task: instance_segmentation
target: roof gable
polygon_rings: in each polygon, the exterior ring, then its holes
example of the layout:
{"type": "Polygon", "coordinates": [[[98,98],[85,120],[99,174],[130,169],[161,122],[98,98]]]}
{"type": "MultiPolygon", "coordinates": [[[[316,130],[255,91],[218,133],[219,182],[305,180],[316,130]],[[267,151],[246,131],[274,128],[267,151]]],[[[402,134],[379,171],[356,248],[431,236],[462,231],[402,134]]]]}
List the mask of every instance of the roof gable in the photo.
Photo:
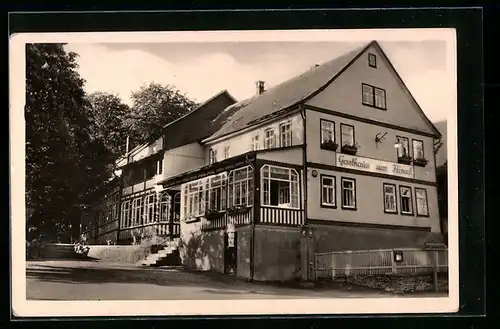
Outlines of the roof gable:
{"type": "Polygon", "coordinates": [[[305,103],[309,105],[364,118],[368,118],[373,120],[422,132],[426,135],[431,135],[437,138],[441,135],[424,113],[410,92],[386,55],[378,43],[373,41],[348,65],[340,76],[305,103]],[[387,108],[385,111],[362,104],[362,83],[383,89],[385,91],[387,108]],[[368,63],[369,54],[376,55],[376,67],[370,67],[368,63]]]}
{"type": "Polygon", "coordinates": [[[327,85],[332,80],[343,71],[346,66],[362,52],[362,48],[358,48],[332,60],[311,69],[293,78],[271,88],[267,90],[262,94],[237,103],[228,108],[223,112],[228,112],[227,119],[218,131],[208,138],[207,141],[221,137],[253,125],[265,119],[278,115],[312,96],[327,85]]]}

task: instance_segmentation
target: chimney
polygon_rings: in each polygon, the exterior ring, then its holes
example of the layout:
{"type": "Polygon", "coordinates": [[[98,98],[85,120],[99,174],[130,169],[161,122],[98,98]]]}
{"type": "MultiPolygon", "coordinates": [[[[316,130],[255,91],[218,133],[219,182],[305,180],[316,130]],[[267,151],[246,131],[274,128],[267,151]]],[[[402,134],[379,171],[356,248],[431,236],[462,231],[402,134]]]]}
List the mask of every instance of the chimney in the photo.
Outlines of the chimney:
{"type": "Polygon", "coordinates": [[[256,94],[259,95],[263,93],[265,91],[264,86],[265,82],[260,80],[256,82],[256,94]]]}

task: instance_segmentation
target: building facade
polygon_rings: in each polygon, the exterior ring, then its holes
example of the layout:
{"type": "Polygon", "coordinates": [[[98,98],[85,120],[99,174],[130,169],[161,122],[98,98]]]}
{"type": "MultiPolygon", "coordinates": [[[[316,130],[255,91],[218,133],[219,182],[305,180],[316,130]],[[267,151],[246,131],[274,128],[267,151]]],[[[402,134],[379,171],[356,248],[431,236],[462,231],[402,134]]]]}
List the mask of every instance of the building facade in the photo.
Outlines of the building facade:
{"type": "Polygon", "coordinates": [[[229,105],[214,122],[217,126],[215,131],[195,145],[185,144],[181,148],[193,150],[193,155],[182,164],[163,156],[163,161],[176,168],[155,182],[162,190],[177,198],[182,262],[186,267],[230,273],[253,280],[289,280],[299,277],[309,262],[306,253],[385,248],[420,247],[440,239],[440,232],[434,141],[440,138],[440,133],[427,118],[401,79],[378,43],[374,42],[307,71],[301,75],[267,90],[258,81],[256,95],[249,99],[229,105]],[[304,228],[312,234],[313,245],[304,253],[301,236],[304,228]]]}

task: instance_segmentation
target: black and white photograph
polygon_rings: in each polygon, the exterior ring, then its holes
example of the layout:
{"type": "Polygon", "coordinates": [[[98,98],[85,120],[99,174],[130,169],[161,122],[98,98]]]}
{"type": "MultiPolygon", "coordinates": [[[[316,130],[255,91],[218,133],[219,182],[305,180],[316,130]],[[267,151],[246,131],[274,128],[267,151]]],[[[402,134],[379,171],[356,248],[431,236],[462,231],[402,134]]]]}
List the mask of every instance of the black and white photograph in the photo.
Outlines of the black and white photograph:
{"type": "Polygon", "coordinates": [[[360,30],[143,32],[131,33],[64,33],[17,34],[11,38],[11,140],[12,217],[27,219],[12,221],[12,293],[14,313],[24,316],[85,316],[253,314],[315,314],[453,312],[458,308],[457,94],[456,34],[454,29],[376,29],[360,30]]]}

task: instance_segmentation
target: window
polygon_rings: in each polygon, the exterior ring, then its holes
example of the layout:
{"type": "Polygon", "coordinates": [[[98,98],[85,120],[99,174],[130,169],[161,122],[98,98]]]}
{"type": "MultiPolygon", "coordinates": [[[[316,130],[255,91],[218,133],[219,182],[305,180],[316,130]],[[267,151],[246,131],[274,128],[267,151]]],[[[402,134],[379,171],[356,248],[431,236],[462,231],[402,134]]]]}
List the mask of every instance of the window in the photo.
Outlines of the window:
{"type": "Polygon", "coordinates": [[[161,175],[163,171],[163,159],[162,157],[159,161],[158,159],[157,166],[157,172],[156,170],[157,175],[161,175]]]}
{"type": "Polygon", "coordinates": [[[336,190],[335,177],[331,176],[321,176],[321,187],[322,185],[321,204],[322,206],[331,207],[336,207],[336,190]]]}
{"type": "Polygon", "coordinates": [[[354,126],[343,124],[341,124],[341,142],[342,146],[345,145],[353,145],[355,144],[354,131],[354,126]]]}
{"type": "Polygon", "coordinates": [[[143,224],[146,224],[151,223],[156,221],[156,194],[150,194],[144,198],[144,203],[145,213],[143,214],[144,218],[143,220],[143,224]]]}
{"type": "Polygon", "coordinates": [[[185,198],[185,213],[184,215],[185,219],[201,216],[204,212],[204,208],[205,204],[204,199],[203,183],[202,179],[197,181],[186,184],[184,188],[185,198]]]}
{"type": "Polygon", "coordinates": [[[213,149],[210,149],[209,152],[209,164],[213,164],[213,163],[217,162],[217,151],[213,149]]]}
{"type": "Polygon", "coordinates": [[[400,197],[401,213],[403,214],[412,215],[413,213],[413,209],[411,192],[411,188],[406,186],[400,186],[400,197]]]}
{"type": "Polygon", "coordinates": [[[160,201],[160,216],[159,221],[162,222],[169,222],[170,216],[170,206],[171,200],[170,195],[166,192],[165,192],[161,194],[160,201]]]}
{"type": "Polygon", "coordinates": [[[270,129],[266,129],[265,132],[264,148],[267,149],[274,148],[276,144],[275,132],[274,131],[271,127],[270,129]]]}
{"type": "Polygon", "coordinates": [[[206,199],[205,197],[206,205],[206,210],[216,210],[218,211],[226,209],[226,189],[227,177],[225,173],[210,177],[206,181],[206,199]]]}
{"type": "Polygon", "coordinates": [[[396,186],[392,184],[383,184],[384,202],[384,212],[389,213],[397,213],[396,190],[396,186]]]}
{"type": "Polygon", "coordinates": [[[423,141],[418,140],[414,140],[412,141],[413,145],[413,154],[416,159],[424,159],[424,152],[423,141]]]}
{"type": "Polygon", "coordinates": [[[376,68],[377,66],[377,61],[376,61],[377,59],[375,54],[370,54],[372,53],[368,54],[368,62],[370,67],[376,68]]]}
{"type": "Polygon", "coordinates": [[[224,149],[224,158],[227,159],[230,157],[230,146],[225,146],[224,149]]]}
{"type": "Polygon", "coordinates": [[[330,141],[335,142],[335,123],[331,121],[321,119],[321,142],[323,143],[328,142],[330,141]]]}
{"type": "Polygon", "coordinates": [[[384,89],[379,88],[366,84],[362,84],[362,104],[370,106],[381,109],[386,109],[386,93],[384,89]]]}
{"type": "Polygon", "coordinates": [[[288,208],[299,208],[299,198],[298,175],[297,171],[294,169],[265,165],[261,168],[262,192],[262,204],[268,206],[274,206],[288,208]]]}
{"type": "Polygon", "coordinates": [[[174,205],[173,214],[174,216],[173,221],[175,222],[179,222],[180,218],[181,204],[181,194],[182,193],[178,192],[174,194],[174,198],[173,207],[174,205]]]}
{"type": "Polygon", "coordinates": [[[397,148],[397,152],[398,158],[403,157],[403,156],[410,157],[409,140],[408,138],[404,137],[396,136],[397,142],[401,145],[397,148]]]}
{"type": "Polygon", "coordinates": [[[248,206],[252,205],[253,201],[253,169],[249,166],[247,166],[242,168],[231,171],[228,176],[228,207],[239,206],[248,206]]]}
{"type": "Polygon", "coordinates": [[[253,136],[252,137],[252,150],[255,151],[260,149],[260,144],[259,135],[255,135],[253,136]]]}
{"type": "Polygon", "coordinates": [[[122,214],[121,217],[121,227],[126,227],[130,226],[130,201],[128,200],[124,200],[121,207],[122,214]]]}
{"type": "Polygon", "coordinates": [[[133,200],[132,204],[131,225],[132,226],[137,226],[142,224],[143,208],[143,203],[144,199],[142,197],[138,197],[133,200]]]}
{"type": "Polygon", "coordinates": [[[280,124],[279,128],[280,134],[280,146],[282,147],[291,146],[292,144],[292,138],[291,123],[290,121],[280,124]]]}
{"type": "Polygon", "coordinates": [[[427,194],[426,189],[422,188],[415,188],[417,216],[427,216],[429,215],[428,206],[427,194]]]}
{"type": "Polygon", "coordinates": [[[342,203],[342,208],[345,209],[351,209],[355,210],[356,208],[356,192],[355,179],[343,178],[341,179],[342,203]]]}

